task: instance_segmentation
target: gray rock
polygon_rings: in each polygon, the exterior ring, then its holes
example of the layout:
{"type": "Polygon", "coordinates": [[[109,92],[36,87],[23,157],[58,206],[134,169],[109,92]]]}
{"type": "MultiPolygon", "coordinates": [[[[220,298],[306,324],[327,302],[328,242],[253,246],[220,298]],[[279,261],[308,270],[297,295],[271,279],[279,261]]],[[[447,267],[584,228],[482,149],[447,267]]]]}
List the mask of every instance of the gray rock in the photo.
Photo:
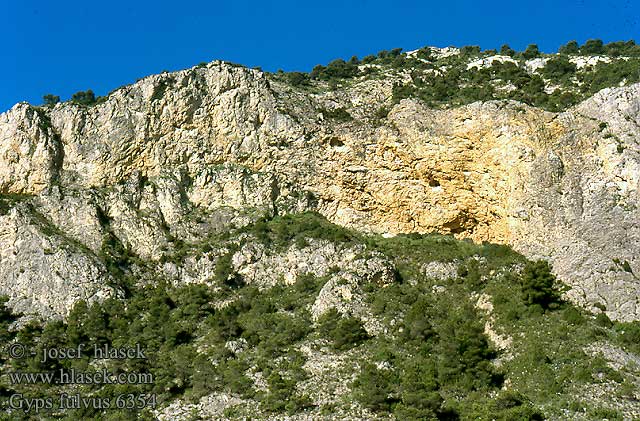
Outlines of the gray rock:
{"type": "Polygon", "coordinates": [[[82,299],[90,303],[117,294],[113,287],[107,286],[113,282],[102,261],[95,256],[93,252],[58,232],[52,224],[41,215],[31,210],[29,204],[21,203],[0,217],[0,293],[10,296],[9,305],[20,313],[41,315],[47,317],[58,317],[67,315],[74,303],[82,299]]]}

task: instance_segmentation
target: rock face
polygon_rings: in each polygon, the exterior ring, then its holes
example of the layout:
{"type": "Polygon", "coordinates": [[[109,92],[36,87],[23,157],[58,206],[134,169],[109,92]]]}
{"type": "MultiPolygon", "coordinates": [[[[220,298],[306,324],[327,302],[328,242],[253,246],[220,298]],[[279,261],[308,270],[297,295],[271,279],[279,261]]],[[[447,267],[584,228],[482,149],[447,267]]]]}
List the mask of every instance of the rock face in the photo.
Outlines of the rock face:
{"type": "MultiPolygon", "coordinates": [[[[113,92],[106,101],[88,108],[66,102],[45,110],[21,103],[0,116],[0,189],[3,194],[34,195],[27,200],[48,222],[74,242],[79,254],[64,254],[55,243],[53,259],[83,275],[82,280],[69,274],[64,281],[51,279],[49,266],[3,279],[2,292],[16,291],[19,282],[31,282],[40,286],[24,293],[38,312],[53,302],[39,290],[60,281],[90,297],[103,291],[106,279],[88,256],[99,251],[106,236],[114,236],[143,260],[158,261],[173,247],[171,240],[197,241],[209,232],[245,224],[260,215],[316,210],[335,223],[366,231],[389,233],[438,231],[479,241],[506,243],[528,256],[550,259],[559,278],[573,287],[567,296],[586,307],[603,306],[610,318],[624,320],[640,319],[640,214],[638,210],[640,167],[640,85],[606,90],[562,114],[549,113],[516,102],[494,101],[445,110],[431,110],[418,101],[404,100],[393,106],[384,120],[373,119],[375,110],[388,105],[392,80],[365,81],[324,93],[312,93],[281,84],[261,72],[214,61],[206,66],[152,76],[113,92]],[[342,108],[352,117],[336,121],[328,111],[342,108]]],[[[5,256],[12,240],[27,244],[25,262],[33,263],[42,239],[32,232],[6,234],[18,214],[13,209],[2,222],[2,270],[20,266],[5,256]]],[[[55,304],[55,313],[64,314],[68,307],[55,304]]]]}
{"type": "Polygon", "coordinates": [[[9,296],[14,308],[21,312],[36,312],[45,316],[54,316],[66,313],[76,301],[83,299],[89,302],[114,295],[115,291],[109,284],[111,279],[103,263],[94,255],[72,240],[60,233],[36,212],[23,205],[18,205],[0,217],[0,276],[3,280],[0,291],[9,296]]]}

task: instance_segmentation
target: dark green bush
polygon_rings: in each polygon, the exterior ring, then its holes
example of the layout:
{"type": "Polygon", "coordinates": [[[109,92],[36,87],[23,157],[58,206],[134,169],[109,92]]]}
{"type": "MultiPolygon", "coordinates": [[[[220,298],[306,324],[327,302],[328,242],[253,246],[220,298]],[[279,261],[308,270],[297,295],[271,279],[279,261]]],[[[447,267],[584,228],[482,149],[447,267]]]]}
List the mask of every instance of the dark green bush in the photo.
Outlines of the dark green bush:
{"type": "Polygon", "coordinates": [[[599,55],[604,54],[605,50],[602,40],[598,39],[589,39],[580,49],[580,53],[584,55],[599,55]]]}
{"type": "Polygon", "coordinates": [[[331,110],[325,109],[321,110],[324,117],[335,120],[345,122],[354,120],[349,112],[343,108],[339,107],[331,110]]]}
{"type": "Polygon", "coordinates": [[[545,309],[556,306],[560,301],[560,295],[554,286],[556,280],[554,275],[551,273],[551,269],[547,262],[540,260],[541,261],[527,263],[523,270],[521,280],[521,288],[524,300],[529,305],[539,305],[545,309]]]}
{"type": "Polygon", "coordinates": [[[301,410],[312,406],[311,401],[305,396],[301,396],[296,393],[296,383],[301,379],[293,379],[284,377],[276,371],[272,371],[267,378],[267,382],[269,386],[269,391],[261,399],[262,407],[270,412],[281,412],[285,411],[290,414],[292,414],[301,410]]]}
{"type": "Polygon", "coordinates": [[[432,61],[434,58],[431,48],[427,47],[422,47],[424,48],[419,49],[416,54],[417,57],[423,59],[423,60],[432,61]]]}
{"type": "Polygon", "coordinates": [[[0,343],[6,343],[15,335],[9,331],[9,327],[11,323],[15,321],[16,317],[7,305],[9,298],[5,295],[0,295],[0,343]]]}
{"type": "Polygon", "coordinates": [[[411,307],[404,317],[403,324],[403,336],[408,340],[423,342],[434,336],[435,332],[430,320],[430,315],[434,312],[428,301],[424,298],[419,298],[411,307]]]}
{"type": "Polygon", "coordinates": [[[43,101],[44,105],[49,106],[53,106],[58,103],[60,102],[60,97],[55,95],[49,94],[47,94],[43,96],[43,101]]]}
{"type": "Polygon", "coordinates": [[[72,95],[72,101],[78,104],[85,105],[91,105],[96,103],[96,99],[95,95],[91,89],[85,91],[81,91],[77,92],[72,95]]]}
{"type": "Polygon", "coordinates": [[[346,62],[342,59],[336,59],[331,62],[325,67],[321,65],[318,65],[313,68],[309,78],[316,79],[329,81],[339,79],[347,79],[358,75],[358,67],[356,63],[350,62],[346,62]]]}
{"type": "Polygon", "coordinates": [[[381,106],[382,107],[378,108],[374,114],[373,119],[378,122],[384,119],[386,119],[390,111],[389,107],[381,106]]]}
{"type": "Polygon", "coordinates": [[[604,48],[606,55],[614,57],[624,56],[631,57],[636,57],[640,56],[640,45],[638,45],[632,40],[626,42],[622,41],[612,42],[605,45],[604,48]]]}
{"type": "Polygon", "coordinates": [[[367,64],[375,62],[376,58],[376,56],[372,55],[367,55],[362,59],[362,63],[365,64],[367,64]]]}
{"type": "Polygon", "coordinates": [[[556,81],[564,79],[569,76],[573,75],[576,71],[577,68],[575,64],[571,63],[566,57],[562,56],[558,56],[552,58],[548,60],[545,66],[542,70],[542,74],[547,78],[556,81]]]}
{"type": "Polygon", "coordinates": [[[484,333],[483,325],[479,322],[477,312],[469,305],[458,303],[459,307],[450,309],[446,319],[440,321],[437,331],[439,341],[435,347],[437,358],[438,381],[443,384],[453,384],[465,391],[485,388],[501,382],[490,361],[496,354],[491,348],[484,333]]]}
{"type": "Polygon", "coordinates": [[[310,77],[307,73],[299,72],[291,72],[286,74],[287,80],[290,85],[295,86],[302,86],[309,85],[310,81],[310,77]]]}
{"type": "Polygon", "coordinates": [[[623,82],[630,83],[634,83],[640,81],[640,59],[636,58],[626,60],[615,60],[610,63],[599,62],[590,72],[581,73],[577,76],[582,84],[581,91],[587,94],[593,94],[607,87],[616,86],[623,82]]]}
{"type": "Polygon", "coordinates": [[[394,377],[393,371],[379,369],[373,364],[369,363],[365,363],[355,381],[352,385],[356,399],[366,407],[374,411],[389,411],[393,404],[397,402],[397,398],[392,397],[394,377]]]}
{"type": "Polygon", "coordinates": [[[252,397],[254,393],[253,386],[253,382],[244,374],[249,367],[247,363],[236,359],[228,359],[222,363],[219,369],[224,387],[227,391],[240,394],[244,397],[252,397]]]}
{"type": "Polygon", "coordinates": [[[444,400],[439,392],[439,385],[437,379],[437,371],[433,361],[416,359],[407,360],[401,368],[399,390],[400,401],[394,409],[394,415],[399,419],[408,420],[429,419],[433,419],[437,418],[444,400]]]}
{"type": "Polygon", "coordinates": [[[475,259],[471,258],[466,262],[458,266],[457,273],[459,277],[463,279],[464,283],[474,290],[476,290],[480,288],[482,284],[481,274],[479,268],[479,262],[475,259]]]}
{"type": "Polygon", "coordinates": [[[522,54],[525,59],[531,59],[536,58],[540,56],[540,52],[538,48],[537,44],[529,44],[525,50],[522,54]]]}
{"type": "Polygon", "coordinates": [[[541,421],[545,419],[544,415],[531,404],[530,400],[517,391],[502,391],[492,400],[474,402],[469,412],[465,412],[465,419],[470,419],[486,421],[494,420],[495,421],[509,421],[513,420],[532,421],[541,421]]]}
{"type": "Polygon", "coordinates": [[[508,44],[505,44],[501,46],[500,50],[500,54],[503,55],[510,56],[514,56],[516,53],[516,51],[511,48],[508,44]]]}
{"type": "Polygon", "coordinates": [[[575,55],[579,54],[580,50],[577,41],[573,40],[575,41],[570,41],[565,45],[559,47],[558,52],[559,54],[568,55],[575,55]]]}
{"type": "Polygon", "coordinates": [[[258,346],[269,355],[275,355],[286,350],[287,346],[300,340],[306,336],[309,332],[308,322],[300,318],[286,314],[279,313],[275,307],[267,308],[262,309],[254,305],[252,309],[239,317],[239,322],[243,330],[242,336],[247,339],[250,344],[258,346]]]}
{"type": "Polygon", "coordinates": [[[613,323],[606,314],[605,312],[597,314],[597,315],[595,319],[596,324],[599,326],[606,328],[611,328],[613,325],[613,323]]]}
{"type": "Polygon", "coordinates": [[[29,195],[15,194],[0,194],[0,215],[6,215],[16,204],[29,198],[29,195]]]}
{"type": "Polygon", "coordinates": [[[355,241],[356,237],[352,232],[344,228],[328,222],[321,214],[311,212],[296,214],[288,214],[271,218],[273,219],[264,218],[251,225],[246,226],[242,231],[256,235],[261,242],[278,247],[287,246],[292,242],[299,238],[313,238],[326,240],[341,243],[355,241]]]}
{"type": "Polygon", "coordinates": [[[614,421],[622,421],[624,418],[617,410],[608,408],[599,407],[595,408],[589,410],[587,414],[592,419],[614,421]]]}
{"type": "Polygon", "coordinates": [[[239,288],[244,285],[244,282],[241,275],[235,272],[232,263],[232,258],[235,250],[232,250],[218,258],[215,269],[215,275],[217,279],[225,285],[233,289],[239,288]]]}
{"type": "Polygon", "coordinates": [[[318,329],[320,333],[331,341],[331,346],[337,350],[347,350],[358,345],[368,339],[369,337],[360,320],[351,316],[342,316],[334,307],[320,317],[318,321],[318,329]]]}
{"type": "Polygon", "coordinates": [[[572,306],[568,307],[564,310],[563,315],[564,320],[571,324],[580,325],[578,324],[583,324],[585,323],[585,319],[582,315],[579,310],[572,306]]]}
{"type": "Polygon", "coordinates": [[[640,322],[636,321],[632,322],[621,323],[617,324],[616,329],[618,332],[620,341],[624,346],[630,350],[635,353],[640,353],[640,322]]]}
{"type": "Polygon", "coordinates": [[[462,56],[469,57],[476,56],[480,54],[481,50],[480,46],[464,46],[460,49],[460,53],[462,56]]]}

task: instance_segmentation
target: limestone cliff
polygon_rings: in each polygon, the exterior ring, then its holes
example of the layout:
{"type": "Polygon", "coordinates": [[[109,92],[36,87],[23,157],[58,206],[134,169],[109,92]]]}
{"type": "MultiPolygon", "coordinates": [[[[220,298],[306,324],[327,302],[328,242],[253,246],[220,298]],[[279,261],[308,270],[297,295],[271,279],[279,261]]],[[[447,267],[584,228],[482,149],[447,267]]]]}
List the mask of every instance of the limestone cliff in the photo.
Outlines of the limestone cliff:
{"type": "Polygon", "coordinates": [[[14,305],[52,315],[65,314],[75,297],[93,298],[118,291],[109,287],[109,276],[97,256],[104,252],[105,239],[114,238],[141,259],[156,263],[175,248],[175,241],[196,242],[209,232],[242,225],[261,215],[316,210],[333,222],[366,231],[388,233],[439,231],[479,241],[507,243],[527,256],[550,259],[559,278],[572,287],[567,296],[590,309],[603,308],[612,319],[640,320],[640,214],[638,210],[640,167],[640,84],[606,90],[562,113],[551,113],[512,101],[479,102],[451,109],[430,109],[418,100],[405,99],[394,105],[391,101],[393,77],[377,80],[362,79],[333,90],[319,91],[291,87],[259,71],[217,62],[205,66],[151,76],[112,92],[105,102],[89,107],[64,102],[50,109],[20,103],[0,116],[0,192],[19,196],[2,217],[0,273],[4,274],[0,292],[9,294],[14,305]],[[385,118],[374,118],[377,109],[390,108],[385,118]],[[42,226],[50,227],[51,235],[43,235],[42,226]],[[63,267],[57,279],[51,273],[63,267]]]}

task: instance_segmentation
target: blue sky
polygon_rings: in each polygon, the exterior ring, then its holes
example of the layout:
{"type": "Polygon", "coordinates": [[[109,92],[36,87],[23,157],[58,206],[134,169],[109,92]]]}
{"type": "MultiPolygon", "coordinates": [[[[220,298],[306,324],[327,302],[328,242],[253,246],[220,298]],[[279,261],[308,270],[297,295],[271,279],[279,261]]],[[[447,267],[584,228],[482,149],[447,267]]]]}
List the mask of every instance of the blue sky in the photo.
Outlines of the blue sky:
{"type": "Polygon", "coordinates": [[[484,49],[499,48],[504,42],[519,50],[536,42],[544,52],[555,52],[559,45],[573,39],[583,42],[590,38],[600,38],[606,42],[633,39],[640,42],[640,4],[637,0],[577,1],[540,0],[535,2],[493,1],[347,1],[192,1],[74,1],[3,0],[0,4],[0,34],[2,42],[0,61],[0,113],[21,100],[40,105],[43,94],[52,93],[66,100],[75,92],[92,88],[99,96],[144,76],[165,70],[177,70],[215,59],[222,59],[272,71],[279,69],[308,71],[315,65],[340,57],[362,56],[397,47],[409,50],[427,45],[444,46],[480,45],[484,49]]]}

